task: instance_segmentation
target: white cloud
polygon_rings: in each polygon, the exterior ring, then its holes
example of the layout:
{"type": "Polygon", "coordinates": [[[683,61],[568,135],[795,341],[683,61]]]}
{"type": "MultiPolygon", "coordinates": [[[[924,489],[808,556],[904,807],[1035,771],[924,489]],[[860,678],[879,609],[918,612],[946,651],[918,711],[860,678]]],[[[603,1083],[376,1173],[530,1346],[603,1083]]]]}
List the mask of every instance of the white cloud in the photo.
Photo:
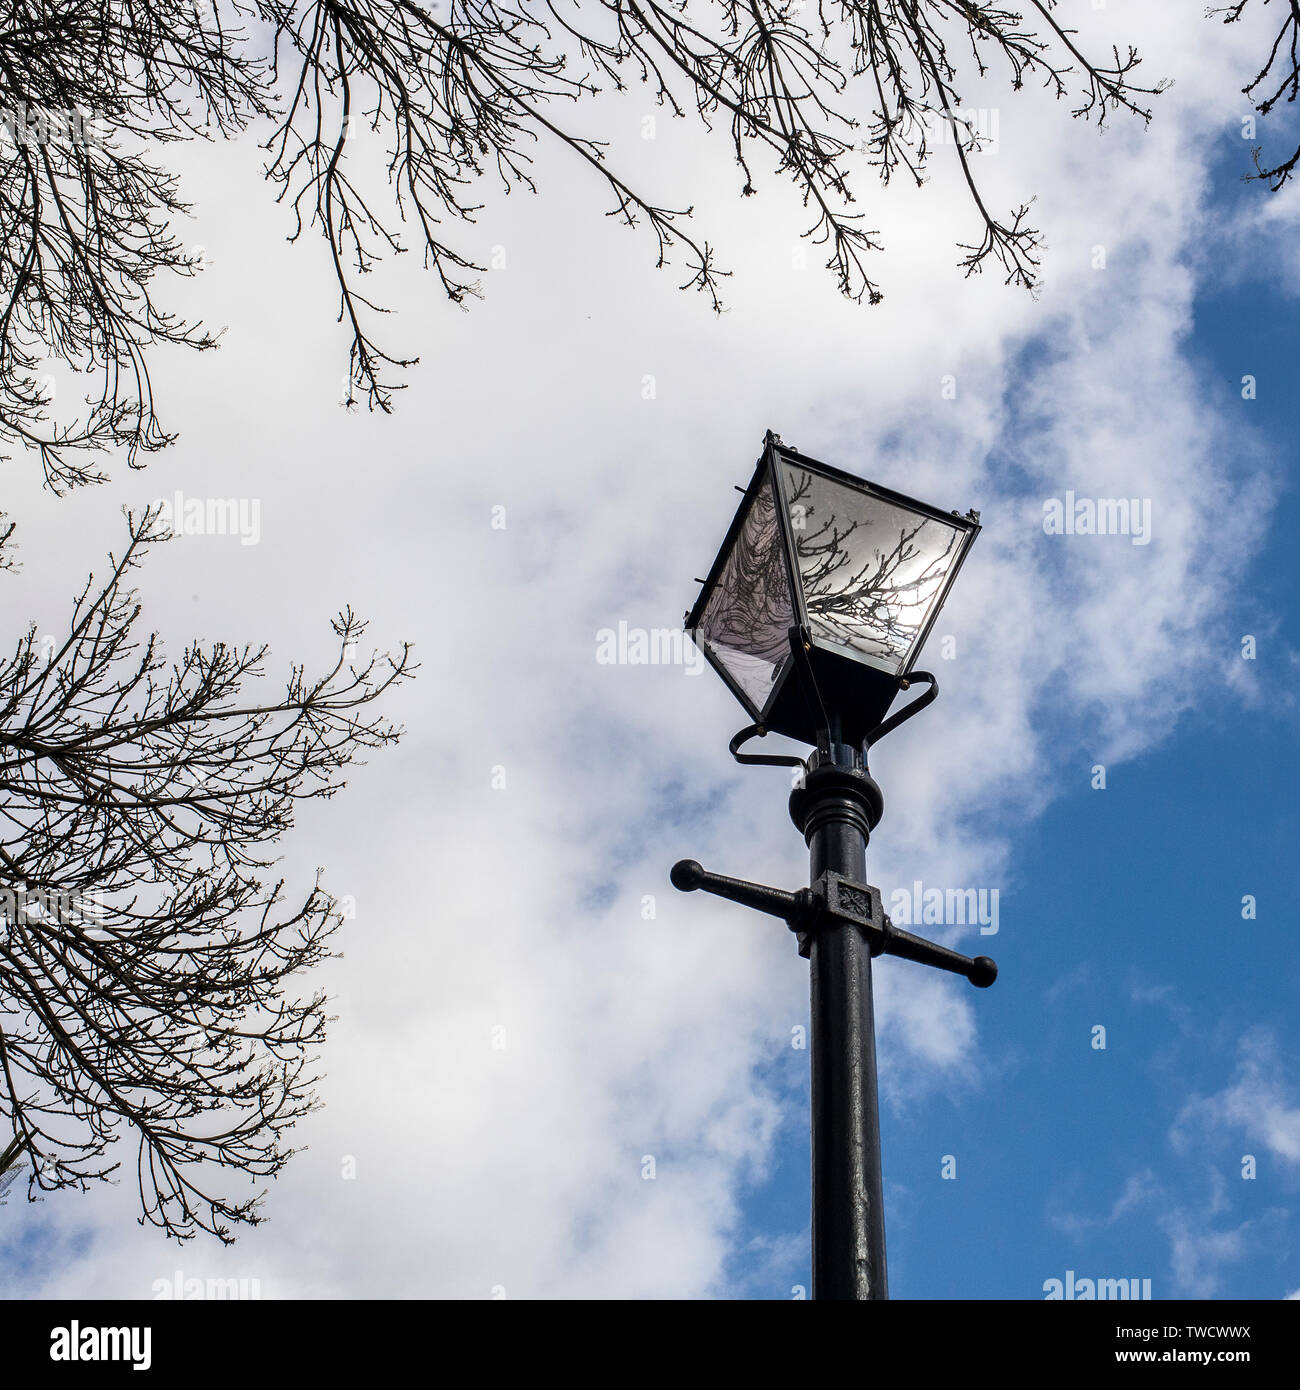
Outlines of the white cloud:
{"type": "Polygon", "coordinates": [[[1291,1081],[1281,1057],[1276,1036],[1268,1029],[1257,1027],[1240,1040],[1236,1067],[1231,1082],[1223,1090],[1204,1097],[1193,1097],[1182,1109],[1175,1125],[1174,1140],[1183,1148],[1208,1131],[1220,1143],[1230,1133],[1240,1133],[1243,1143],[1262,1146],[1285,1166],[1300,1165],[1300,1093],[1291,1081]]]}
{"type": "Polygon", "coordinates": [[[1256,1249],[1255,1238],[1266,1226],[1266,1218],[1249,1220],[1230,1230],[1218,1231],[1209,1230],[1201,1216],[1180,1209],[1169,1214],[1162,1222],[1171,1243],[1171,1271],[1177,1287],[1191,1298],[1213,1298],[1220,1290],[1225,1266],[1243,1260],[1256,1249]]]}
{"type": "Polygon", "coordinates": [[[1053,1202],[1048,1211],[1047,1220],[1052,1227],[1077,1240],[1081,1240],[1112,1226],[1134,1212],[1164,1201],[1166,1195],[1153,1170],[1145,1169],[1129,1175],[1121,1191],[1105,1214],[1093,1217],[1079,1211],[1066,1209],[1058,1199],[1053,1202]]]}

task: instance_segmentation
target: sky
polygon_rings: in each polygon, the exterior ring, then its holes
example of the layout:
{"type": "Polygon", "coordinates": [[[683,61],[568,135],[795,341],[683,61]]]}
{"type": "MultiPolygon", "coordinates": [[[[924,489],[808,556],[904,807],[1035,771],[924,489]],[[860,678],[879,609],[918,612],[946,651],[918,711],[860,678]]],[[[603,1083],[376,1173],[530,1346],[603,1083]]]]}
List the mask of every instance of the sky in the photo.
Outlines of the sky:
{"type": "Polygon", "coordinates": [[[391,417],[340,408],[347,352],[322,247],[290,244],[251,140],[186,149],[180,161],[205,270],[170,300],[226,330],[218,353],[160,355],[155,384],[174,449],[97,487],[54,498],[29,459],[4,464],[4,508],[17,521],[22,571],[5,579],[10,629],[57,628],[84,576],[122,543],[122,510],[175,494],[257,500],[260,536],[179,536],[153,554],[140,578],[145,620],[175,650],[194,637],[268,642],[279,667],[328,656],[331,614],[350,602],[380,648],[412,640],[422,670],[386,707],[407,736],[354,771],[339,798],[305,808],[283,846],[286,875],[356,899],[339,958],[320,972],[335,1004],[319,1110],[298,1127],[300,1151],[267,1195],[264,1223],[228,1248],[139,1228],[131,1182],[0,1209],[0,1292],[9,1297],[154,1297],[158,1280],[245,1277],[266,1297],[797,1298],[808,1291],[808,1139],[807,968],[781,924],[667,883],[675,859],[793,889],[806,881],[806,851],[787,816],[788,771],[736,767],[726,740],[749,719],[710,670],[599,662],[601,629],[677,627],[715,553],[769,427],[806,454],[946,508],[981,510],[983,528],[925,650],[943,688],[939,701],[872,751],[886,810],[868,850],[868,877],[890,898],[914,885],[997,893],[996,933],[950,922],[922,929],[1001,968],[989,991],[897,959],[875,966],[890,1295],[899,1298],[1037,1299],[1065,1276],[1150,1279],[1154,1298],[1282,1298],[1300,1294],[1297,886],[1296,351],[1300,194],[1244,184],[1243,97],[1261,30],[1166,22],[1135,0],[1114,0],[1079,21],[1091,35],[1134,37],[1151,73],[1174,77],[1150,127],[1118,121],[1101,136],[1040,93],[988,88],[999,140],[979,165],[998,207],[1030,195],[1048,247],[1039,297],[954,268],[972,223],[955,170],[939,167],[922,190],[860,182],[862,205],[887,246],[872,266],[887,296],[876,308],[844,302],[806,247],[798,198],[770,175],[743,201],[726,150],[683,122],[641,141],[644,99],[635,91],[590,113],[667,201],[690,202],[731,274],[722,316],[655,265],[653,245],[605,218],[601,190],[561,158],[540,159],[538,197],[489,195],[471,238],[496,267],[463,313],[413,264],[382,267],[394,341],[421,356],[391,417]],[[1049,534],[1043,507],[1067,495],[1149,504],[1150,536],[1049,534]]]}

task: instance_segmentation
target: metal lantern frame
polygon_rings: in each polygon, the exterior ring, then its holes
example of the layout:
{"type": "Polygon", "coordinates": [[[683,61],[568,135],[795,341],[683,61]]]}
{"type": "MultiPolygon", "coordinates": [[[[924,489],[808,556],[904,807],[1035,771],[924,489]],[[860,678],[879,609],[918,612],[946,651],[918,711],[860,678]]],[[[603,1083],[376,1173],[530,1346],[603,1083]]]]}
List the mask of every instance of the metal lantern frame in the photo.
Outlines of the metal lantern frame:
{"type": "Polygon", "coordinates": [[[897,693],[906,687],[916,661],[980,528],[978,512],[950,512],[803,455],[769,431],[754,473],[696,601],[684,620],[686,629],[707,660],[761,730],[785,734],[809,744],[818,742],[820,716],[811,707],[807,682],[791,676],[797,664],[788,654],[779,665],[770,690],[760,707],[713,650],[713,643],[699,630],[735,546],[765,485],[772,489],[786,584],[790,597],[793,627],[800,635],[808,677],[842,724],[844,741],[861,744],[880,725],[897,693]],[[927,615],[915,633],[903,663],[886,663],[870,654],[824,640],[810,619],[800,570],[798,544],[791,517],[791,498],[784,463],[868,498],[953,528],[958,534],[957,552],[931,599],[927,615]]]}

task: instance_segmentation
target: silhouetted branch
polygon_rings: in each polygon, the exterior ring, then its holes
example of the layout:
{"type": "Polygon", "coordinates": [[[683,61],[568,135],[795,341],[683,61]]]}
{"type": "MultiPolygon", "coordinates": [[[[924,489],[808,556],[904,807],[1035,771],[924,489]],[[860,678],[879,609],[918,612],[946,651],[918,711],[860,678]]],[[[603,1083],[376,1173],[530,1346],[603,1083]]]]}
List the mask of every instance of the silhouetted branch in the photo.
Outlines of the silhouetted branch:
{"type": "Polygon", "coordinates": [[[197,268],[173,230],[186,205],[155,153],[169,141],[266,127],[267,174],[291,215],[290,240],[312,228],[326,240],[350,346],[350,393],[387,412],[403,369],[415,363],[377,338],[385,306],[363,286],[382,258],[416,246],[448,298],[459,305],[479,293],[483,266],[470,244],[484,177],[503,188],[536,191],[534,152],[548,144],[603,183],[613,218],[648,230],[659,266],[682,261],[682,287],[700,290],[717,309],[721,271],[711,242],[690,229],[691,209],[649,194],[579,124],[597,92],[641,85],[660,110],[725,131],[747,197],[768,172],[791,179],[810,214],[803,236],[826,249],[826,264],[845,296],[877,302],[882,293],[867,264],[881,243],[854,209],[851,168],[861,156],[885,183],[901,168],[920,183],[937,144],[952,144],[980,233],[960,246],[967,275],[995,261],[1009,283],[1036,286],[1040,241],[1023,205],[1005,217],[988,207],[971,160],[981,136],[961,113],[960,70],[984,76],[1000,61],[1014,90],[1034,80],[1100,126],[1115,109],[1149,117],[1133,49],[1090,59],[1049,0],[1030,0],[1029,17],[989,0],[695,0],[453,0],[262,0],[153,3],[15,0],[0,36],[0,98],[12,112],[29,111],[53,128],[57,113],[81,113],[67,128],[16,139],[0,155],[0,438],[35,451],[56,488],[99,480],[96,452],[120,445],[133,465],[171,440],[156,415],[147,360],[159,342],[211,348],[213,335],[168,313],[154,297],[159,279],[197,268]],[[85,416],[54,415],[49,361],[93,376],[85,416]],[[375,187],[351,157],[362,122],[382,147],[389,188],[375,187]],[[93,116],[93,139],[77,122],[93,116]]]}
{"type": "MultiPolygon", "coordinates": [[[[1241,90],[1255,102],[1255,111],[1266,117],[1284,97],[1287,104],[1294,103],[1300,93],[1300,0],[1280,0],[1281,21],[1269,47],[1266,61],[1254,77],[1241,90]]],[[[1288,157],[1272,165],[1263,162],[1261,145],[1251,149],[1256,172],[1245,177],[1268,183],[1271,191],[1277,192],[1288,182],[1300,161],[1300,141],[1288,157]]],[[[1222,16],[1225,24],[1238,23],[1251,0],[1238,0],[1234,4],[1208,9],[1209,16],[1222,16]]],[[[1264,6],[1271,0],[1262,0],[1264,6]]]]}
{"type": "Polygon", "coordinates": [[[140,606],[128,578],[162,533],[155,510],[129,519],[129,542],[102,587],[89,580],[78,596],[65,635],[38,640],[32,628],[0,668],[0,1111],[33,1161],[31,1191],[81,1187],[116,1170],[109,1148],[125,1130],[137,1140],[136,1168],[144,1217],[183,1240],[202,1228],[228,1241],[231,1224],[257,1222],[259,1195],[221,1192],[222,1169],[252,1180],[272,1178],[292,1154],[286,1134],[314,1105],[311,1059],[327,1024],[324,996],[294,997],[291,979],[324,959],[341,914],[318,882],[302,897],[288,898],[282,879],[266,875],[298,801],[332,795],[361,751],[394,743],[401,731],[369,711],[374,701],[413,672],[409,651],[360,659],[356,651],[366,626],[347,610],[334,621],[339,656],[321,676],[292,667],[280,698],[256,700],[252,688],[262,677],[266,648],[192,644],[169,663],[156,636],[135,636],[140,606]]]}

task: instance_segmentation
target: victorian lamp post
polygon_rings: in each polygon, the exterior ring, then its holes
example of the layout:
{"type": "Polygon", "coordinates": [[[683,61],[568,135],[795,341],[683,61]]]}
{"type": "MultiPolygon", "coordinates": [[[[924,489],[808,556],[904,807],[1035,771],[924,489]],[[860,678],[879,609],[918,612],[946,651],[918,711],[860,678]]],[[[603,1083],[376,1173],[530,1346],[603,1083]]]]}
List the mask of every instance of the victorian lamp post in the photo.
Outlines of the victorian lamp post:
{"type": "Polygon", "coordinates": [[[963,975],[978,987],[992,985],[998,970],[989,957],[969,958],[892,926],[878,890],[865,881],[865,847],[883,811],[883,796],[867,767],[868,748],[936,698],[937,682],[913,665],[979,528],[977,513],[946,512],[804,457],[769,431],[755,472],[685,628],[753,720],[731,740],[730,751],[740,763],[799,766],[804,773],[790,797],[790,815],[810,849],[810,886],[790,893],[711,873],[691,859],[674,864],[670,880],[680,891],[704,890],[785,920],[810,966],[812,1292],[815,1299],[885,1299],[887,1289],[872,992],[872,957],[887,953],[963,975]],[[740,752],[748,740],[773,732],[815,747],[808,757],[740,752]],[[891,716],[888,710],[898,693],[920,683],[927,690],[891,716]]]}

